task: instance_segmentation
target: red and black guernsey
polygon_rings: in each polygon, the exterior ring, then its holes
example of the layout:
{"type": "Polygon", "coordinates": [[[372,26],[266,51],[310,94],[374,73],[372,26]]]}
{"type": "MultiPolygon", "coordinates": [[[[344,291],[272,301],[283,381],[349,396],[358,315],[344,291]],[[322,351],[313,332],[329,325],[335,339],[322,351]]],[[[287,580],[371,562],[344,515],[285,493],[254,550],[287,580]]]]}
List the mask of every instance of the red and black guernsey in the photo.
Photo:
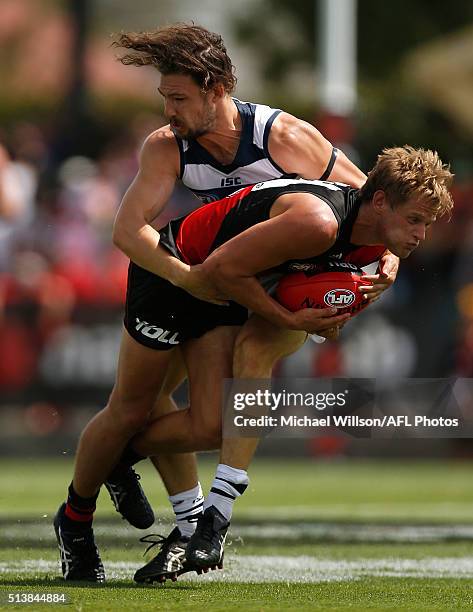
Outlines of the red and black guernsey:
{"type": "MultiPolygon", "coordinates": [[[[379,260],[385,250],[384,246],[358,246],[350,243],[351,232],[361,203],[358,190],[343,184],[299,179],[276,179],[244,188],[220,200],[205,205],[183,217],[173,220],[160,230],[160,243],[178,258],[191,265],[200,264],[219,246],[251,227],[268,219],[272,205],[279,196],[289,193],[312,193],[330,206],[339,224],[336,242],[330,249],[323,254],[309,259],[287,262],[280,268],[280,272],[300,269],[300,264],[318,264],[323,261],[332,260],[349,262],[361,267],[379,260]]],[[[288,240],[292,240],[296,237],[288,235],[288,240]]]]}

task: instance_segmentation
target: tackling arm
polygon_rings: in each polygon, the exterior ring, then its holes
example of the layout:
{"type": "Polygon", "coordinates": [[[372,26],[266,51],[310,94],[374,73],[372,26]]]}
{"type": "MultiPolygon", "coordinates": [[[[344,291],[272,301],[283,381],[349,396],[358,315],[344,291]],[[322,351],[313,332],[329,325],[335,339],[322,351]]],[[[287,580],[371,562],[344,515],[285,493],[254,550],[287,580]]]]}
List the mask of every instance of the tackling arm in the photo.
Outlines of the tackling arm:
{"type": "Polygon", "coordinates": [[[287,198],[299,197],[297,209],[291,208],[273,218],[253,226],[225,243],[210,255],[203,265],[218,287],[225,295],[278,326],[291,329],[303,330],[311,333],[323,331],[343,323],[350,315],[333,316],[337,309],[327,309],[317,310],[307,309],[292,313],[287,310],[267,294],[255,276],[291,259],[308,258],[324,252],[332,245],[336,237],[337,223],[333,214],[323,202],[319,201],[318,209],[314,210],[314,196],[306,194],[281,196],[287,198]],[[297,235],[297,241],[290,238],[297,235]]]}
{"type": "Polygon", "coordinates": [[[151,226],[151,222],[162,212],[173,190],[179,169],[179,153],[174,137],[166,126],[151,134],[145,142],[141,152],[139,170],[134,180],[123,198],[115,220],[113,235],[113,241],[129,258],[140,266],[182,288],[200,299],[219,304],[225,303],[198,266],[191,267],[173,256],[167,250],[159,247],[160,233],[151,226]]]}
{"type": "MultiPolygon", "coordinates": [[[[333,149],[332,144],[312,125],[286,113],[281,113],[275,121],[271,129],[268,143],[270,155],[279,166],[287,173],[293,173],[308,180],[318,180],[323,176],[330,162],[333,149]]],[[[366,175],[344,155],[343,151],[338,151],[333,167],[325,180],[342,182],[357,188],[361,187],[366,180],[366,175]]]]}
{"type": "Polygon", "coordinates": [[[149,223],[163,211],[173,190],[177,174],[175,144],[171,142],[165,127],[151,134],[145,141],[140,156],[140,163],[138,172],[123,198],[115,220],[113,232],[113,242],[119,248],[134,262],[153,273],[167,279],[175,284],[179,284],[181,274],[185,273],[187,266],[159,247],[160,234],[149,223]]]}

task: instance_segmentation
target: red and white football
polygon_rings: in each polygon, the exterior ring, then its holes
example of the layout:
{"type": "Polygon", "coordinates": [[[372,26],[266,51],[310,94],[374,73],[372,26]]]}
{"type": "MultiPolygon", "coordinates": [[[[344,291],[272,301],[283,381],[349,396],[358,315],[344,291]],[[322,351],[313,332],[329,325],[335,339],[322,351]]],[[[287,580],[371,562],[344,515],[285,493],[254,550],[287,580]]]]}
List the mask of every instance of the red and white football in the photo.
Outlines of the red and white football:
{"type": "Polygon", "coordinates": [[[289,274],[281,279],[276,291],[276,298],[284,307],[293,312],[306,308],[322,308],[335,307],[339,310],[338,314],[343,314],[349,312],[352,316],[356,314],[368,305],[368,300],[363,300],[363,292],[358,288],[372,284],[368,281],[363,280],[364,273],[360,271],[355,272],[349,271],[315,273],[299,272],[289,274]]]}

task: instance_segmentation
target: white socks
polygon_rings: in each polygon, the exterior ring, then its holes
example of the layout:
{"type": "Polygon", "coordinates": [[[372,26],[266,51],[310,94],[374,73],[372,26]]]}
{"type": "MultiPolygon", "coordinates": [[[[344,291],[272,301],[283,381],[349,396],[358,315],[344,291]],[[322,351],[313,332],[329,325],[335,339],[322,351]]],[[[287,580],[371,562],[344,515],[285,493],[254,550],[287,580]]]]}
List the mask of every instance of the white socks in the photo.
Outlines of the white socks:
{"type": "Polygon", "coordinates": [[[233,504],[237,497],[241,496],[247,488],[249,481],[247,473],[245,470],[235,468],[222,464],[217,465],[216,475],[211,486],[210,492],[204,503],[204,510],[211,506],[216,507],[225,518],[230,521],[232,514],[233,504]]]}
{"type": "Polygon", "coordinates": [[[183,537],[191,537],[195,530],[197,521],[202,512],[203,504],[204,499],[200,482],[197,486],[189,490],[174,495],[168,496],[171,503],[176,517],[176,523],[183,537]]]}
{"type": "Polygon", "coordinates": [[[176,517],[176,523],[183,537],[191,537],[195,531],[196,523],[203,510],[214,505],[229,522],[232,515],[233,504],[237,497],[241,496],[247,488],[249,481],[246,471],[222,464],[217,465],[216,474],[211,486],[210,492],[204,502],[200,482],[196,487],[169,497],[176,517]]]}

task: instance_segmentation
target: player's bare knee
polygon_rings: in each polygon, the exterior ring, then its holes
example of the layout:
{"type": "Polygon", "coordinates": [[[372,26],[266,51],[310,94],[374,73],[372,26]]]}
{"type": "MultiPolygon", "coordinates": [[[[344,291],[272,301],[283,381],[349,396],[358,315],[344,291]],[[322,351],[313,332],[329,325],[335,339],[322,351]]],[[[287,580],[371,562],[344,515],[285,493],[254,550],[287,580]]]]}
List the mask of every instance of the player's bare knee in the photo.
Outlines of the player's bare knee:
{"type": "Polygon", "coordinates": [[[110,399],[107,409],[116,428],[130,432],[132,434],[142,430],[148,423],[151,416],[153,405],[152,398],[140,397],[142,398],[124,398],[117,394],[110,399]]]}
{"type": "Polygon", "coordinates": [[[122,409],[114,414],[115,420],[115,427],[130,433],[132,435],[144,429],[149,422],[151,412],[141,409],[135,411],[131,408],[124,410],[122,409]]]}
{"type": "Polygon", "coordinates": [[[280,359],[289,355],[297,351],[305,342],[307,338],[307,333],[298,331],[288,331],[285,336],[283,340],[279,343],[278,348],[277,355],[277,359],[280,359]]]}
{"type": "Polygon", "coordinates": [[[123,428],[130,432],[135,433],[139,432],[147,426],[150,420],[151,410],[142,410],[135,412],[131,411],[123,412],[119,418],[121,424],[123,428]]]}
{"type": "Polygon", "coordinates": [[[303,345],[307,336],[304,332],[281,332],[280,334],[264,338],[247,333],[240,334],[236,340],[233,361],[233,373],[244,378],[247,373],[248,377],[254,378],[259,372],[261,377],[265,377],[274,366],[278,360],[295,352],[303,345]]]}
{"type": "Polygon", "coordinates": [[[233,360],[233,369],[234,373],[248,372],[250,373],[271,367],[278,358],[278,352],[271,346],[247,334],[243,334],[237,338],[235,345],[233,360]]]}

